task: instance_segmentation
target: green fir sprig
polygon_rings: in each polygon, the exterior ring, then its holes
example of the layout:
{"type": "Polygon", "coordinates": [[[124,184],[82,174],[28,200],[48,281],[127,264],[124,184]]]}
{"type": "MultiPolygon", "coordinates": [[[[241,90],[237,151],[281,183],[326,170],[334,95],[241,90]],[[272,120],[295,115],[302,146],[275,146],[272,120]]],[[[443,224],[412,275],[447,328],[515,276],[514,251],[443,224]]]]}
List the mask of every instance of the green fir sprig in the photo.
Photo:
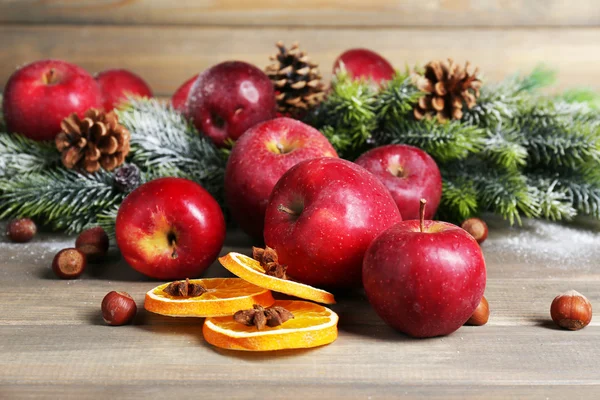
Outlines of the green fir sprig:
{"type": "MultiPolygon", "coordinates": [[[[74,233],[91,226],[99,224],[112,234],[118,207],[126,195],[114,185],[114,173],[102,170],[94,174],[89,174],[64,168],[60,162],[60,154],[51,142],[36,142],[17,134],[0,133],[0,165],[8,165],[0,177],[0,219],[23,216],[34,218],[54,229],[74,233]]],[[[188,178],[199,183],[221,202],[223,198],[223,178],[225,162],[221,152],[206,138],[200,135],[177,111],[155,99],[131,99],[118,113],[121,122],[131,133],[131,150],[127,161],[134,164],[141,170],[141,183],[161,177],[172,176],[188,178]]]]}

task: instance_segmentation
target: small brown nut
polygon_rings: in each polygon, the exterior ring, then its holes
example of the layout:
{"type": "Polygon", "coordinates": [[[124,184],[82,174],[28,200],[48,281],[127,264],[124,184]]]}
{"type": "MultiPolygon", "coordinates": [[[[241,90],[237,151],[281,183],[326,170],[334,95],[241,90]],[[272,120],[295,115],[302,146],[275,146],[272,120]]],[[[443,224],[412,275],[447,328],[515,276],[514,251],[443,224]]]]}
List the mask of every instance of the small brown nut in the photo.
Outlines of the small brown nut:
{"type": "Polygon", "coordinates": [[[585,296],[574,290],[570,290],[556,297],[552,302],[550,311],[552,320],[560,327],[570,330],[580,330],[590,323],[592,316],[592,308],[591,304],[585,296]]]}
{"type": "Polygon", "coordinates": [[[135,301],[128,293],[124,292],[110,291],[104,298],[101,305],[101,309],[103,318],[106,323],[113,326],[118,326],[126,324],[132,321],[137,311],[137,307],[135,301]]]}
{"type": "Polygon", "coordinates": [[[486,223],[482,220],[478,218],[470,218],[462,222],[461,228],[468,232],[479,244],[483,243],[488,237],[488,228],[486,223]]]}
{"type": "Polygon", "coordinates": [[[6,234],[11,241],[18,243],[23,243],[28,242],[36,235],[37,231],[37,227],[35,223],[31,219],[27,218],[22,218],[11,220],[8,224],[6,228],[6,234]]]}
{"type": "Polygon", "coordinates": [[[488,322],[490,313],[489,309],[489,305],[487,300],[484,295],[481,300],[480,303],[473,313],[471,317],[467,320],[466,325],[480,326],[484,325],[488,322]]]}
{"type": "Polygon", "coordinates": [[[86,255],[91,260],[98,260],[106,256],[109,246],[109,239],[104,229],[100,227],[94,227],[84,231],[77,237],[75,247],[86,255]]]}
{"type": "Polygon", "coordinates": [[[69,248],[59,251],[54,258],[52,264],[52,268],[57,276],[63,279],[73,279],[79,277],[85,270],[87,263],[85,254],[74,248],[69,248]]]}

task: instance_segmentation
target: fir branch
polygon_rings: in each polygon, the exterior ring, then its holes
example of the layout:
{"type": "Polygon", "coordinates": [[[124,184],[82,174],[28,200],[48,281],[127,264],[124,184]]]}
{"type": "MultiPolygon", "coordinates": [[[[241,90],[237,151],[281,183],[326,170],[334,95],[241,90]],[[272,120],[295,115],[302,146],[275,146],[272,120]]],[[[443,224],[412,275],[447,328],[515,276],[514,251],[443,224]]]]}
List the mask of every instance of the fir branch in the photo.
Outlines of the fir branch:
{"type": "Polygon", "coordinates": [[[487,135],[484,141],[484,149],[482,153],[482,157],[505,169],[516,169],[525,166],[528,153],[525,146],[526,142],[522,134],[514,129],[509,128],[505,129],[499,126],[493,131],[488,129],[487,135]]]}
{"type": "Polygon", "coordinates": [[[478,211],[478,204],[477,191],[473,181],[461,177],[455,178],[444,177],[442,195],[438,213],[439,218],[445,221],[449,221],[459,223],[468,218],[477,215],[478,211]]]}
{"type": "Polygon", "coordinates": [[[537,65],[528,75],[516,75],[508,79],[514,82],[515,89],[519,92],[533,92],[545,87],[551,86],[556,80],[556,71],[550,69],[543,65],[537,65]]]}
{"type": "Polygon", "coordinates": [[[458,121],[453,121],[445,123],[439,123],[435,119],[417,121],[399,121],[398,125],[389,125],[389,130],[377,132],[374,138],[376,145],[393,144],[406,144],[415,146],[424,150],[439,162],[446,162],[465,158],[482,150],[484,142],[484,130],[477,127],[463,124],[458,121]]]}
{"type": "Polygon", "coordinates": [[[403,73],[397,72],[392,80],[387,83],[378,95],[375,108],[381,129],[386,130],[392,125],[396,124],[400,121],[411,117],[411,113],[415,105],[424,94],[413,83],[410,77],[407,73],[403,73]]]}
{"type": "Polygon", "coordinates": [[[529,185],[526,177],[516,170],[507,170],[491,166],[482,160],[472,157],[467,160],[448,164],[442,166],[444,179],[448,181],[462,180],[471,183],[477,192],[478,211],[489,211],[499,215],[508,220],[510,224],[521,223],[521,216],[532,217],[539,217],[540,208],[537,189],[529,185]]]}
{"type": "Polygon", "coordinates": [[[600,220],[600,173],[598,163],[591,166],[586,166],[576,171],[571,171],[567,172],[563,171],[559,174],[555,174],[554,178],[557,180],[560,188],[564,188],[570,201],[577,210],[579,212],[585,215],[589,215],[600,220]]]}
{"type": "Polygon", "coordinates": [[[600,109],[600,94],[597,92],[589,88],[572,88],[574,89],[569,89],[557,95],[555,98],[558,101],[563,101],[567,103],[575,103],[584,104],[595,110],[600,109]]]}
{"type": "Polygon", "coordinates": [[[131,131],[131,160],[145,171],[151,171],[159,167],[169,171],[175,176],[181,176],[195,181],[199,183],[212,194],[216,196],[222,191],[222,183],[226,160],[208,138],[199,134],[195,129],[192,124],[170,106],[163,104],[155,99],[130,98],[128,104],[117,112],[121,123],[131,131]]]}
{"type": "Polygon", "coordinates": [[[498,129],[504,120],[512,118],[515,112],[517,100],[516,96],[517,94],[512,82],[508,84],[505,82],[498,85],[484,86],[481,90],[481,94],[475,105],[470,109],[464,109],[462,121],[468,124],[492,130],[498,129]]]}
{"type": "Polygon", "coordinates": [[[559,169],[565,167],[576,169],[581,165],[594,160],[600,160],[600,138],[598,124],[594,115],[585,107],[561,103],[543,102],[545,103],[529,104],[525,105],[515,120],[516,127],[525,135],[530,167],[534,167],[538,165],[548,166],[559,169]]]}
{"type": "Polygon", "coordinates": [[[0,178],[7,177],[32,172],[39,172],[58,164],[60,161],[60,154],[52,142],[38,142],[19,134],[9,133],[0,133],[0,178]]]}
{"type": "Polygon", "coordinates": [[[102,170],[94,174],[84,174],[58,167],[48,170],[0,179],[0,219],[25,216],[40,219],[42,223],[50,225],[53,229],[66,231],[70,233],[79,232],[87,226],[95,224],[97,215],[104,210],[122,201],[124,195],[113,188],[113,174],[102,170]]]}
{"type": "Polygon", "coordinates": [[[333,78],[331,92],[325,101],[312,114],[317,116],[313,123],[330,139],[335,142],[334,146],[341,156],[351,158],[362,149],[377,127],[377,120],[375,112],[375,96],[376,90],[371,83],[363,80],[352,80],[345,71],[341,71],[333,78]]]}
{"type": "Polygon", "coordinates": [[[527,177],[529,186],[535,188],[534,193],[540,208],[540,216],[546,219],[556,221],[563,220],[567,221],[572,219],[576,215],[577,211],[573,206],[573,201],[569,194],[567,189],[562,187],[557,179],[553,179],[548,177],[534,175],[527,177]]]}

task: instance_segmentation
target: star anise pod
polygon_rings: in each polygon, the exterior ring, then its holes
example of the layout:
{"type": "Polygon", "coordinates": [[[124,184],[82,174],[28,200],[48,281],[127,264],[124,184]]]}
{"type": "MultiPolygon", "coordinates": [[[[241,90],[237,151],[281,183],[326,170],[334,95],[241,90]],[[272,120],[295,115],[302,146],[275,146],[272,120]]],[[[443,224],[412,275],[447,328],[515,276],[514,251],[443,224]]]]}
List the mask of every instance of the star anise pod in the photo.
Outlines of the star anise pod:
{"type": "Polygon", "coordinates": [[[199,284],[189,282],[191,281],[187,277],[185,281],[175,281],[169,284],[163,291],[168,294],[175,297],[195,297],[200,296],[207,291],[204,287],[199,284]]]}
{"type": "Polygon", "coordinates": [[[265,249],[253,247],[253,258],[259,262],[265,271],[265,274],[276,277],[282,279],[287,279],[286,271],[288,270],[286,265],[279,264],[278,260],[278,256],[275,250],[267,245],[265,249]]]}
{"type": "Polygon", "coordinates": [[[258,330],[262,330],[266,326],[273,327],[278,326],[289,320],[294,318],[294,316],[291,312],[284,308],[279,306],[276,306],[265,308],[257,304],[253,304],[253,309],[245,310],[241,310],[235,313],[233,316],[234,321],[249,326],[256,326],[258,330]]]}

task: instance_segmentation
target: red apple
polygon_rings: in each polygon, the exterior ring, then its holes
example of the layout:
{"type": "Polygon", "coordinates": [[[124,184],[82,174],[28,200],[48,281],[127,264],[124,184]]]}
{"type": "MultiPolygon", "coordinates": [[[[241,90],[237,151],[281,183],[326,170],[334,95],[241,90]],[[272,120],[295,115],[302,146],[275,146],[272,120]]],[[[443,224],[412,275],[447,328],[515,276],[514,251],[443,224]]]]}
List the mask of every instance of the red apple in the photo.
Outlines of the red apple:
{"type": "Polygon", "coordinates": [[[351,77],[357,79],[361,78],[370,79],[375,82],[379,82],[391,80],[395,73],[394,69],[388,61],[380,55],[370,50],[357,48],[348,50],[339,56],[334,63],[333,70],[335,74],[340,67],[342,63],[351,77]]]}
{"type": "Polygon", "coordinates": [[[152,97],[152,91],[146,82],[139,76],[125,69],[111,69],[101,72],[96,75],[96,79],[102,91],[103,97],[103,105],[105,110],[109,111],[115,108],[129,96],[152,97]]]}
{"type": "Polygon", "coordinates": [[[149,182],[137,188],[126,197],[119,209],[116,221],[116,240],[123,257],[136,270],[152,278],[169,280],[198,277],[216,258],[222,247],[225,236],[225,224],[222,212],[218,204],[207,191],[195,182],[180,178],[161,178],[149,182]]]}
{"type": "Polygon", "coordinates": [[[5,87],[3,102],[3,114],[8,131],[22,134],[34,140],[52,140],[61,131],[60,124],[63,119],[72,113],[76,113],[82,118],[85,111],[91,108],[102,108],[102,97],[100,89],[93,77],[79,66],[58,60],[40,60],[24,66],[12,74],[5,87]]]}
{"type": "Polygon", "coordinates": [[[363,256],[371,241],[380,233],[402,219],[390,193],[376,177],[358,165],[338,158],[319,158],[301,162],[286,172],[274,187],[266,211],[264,235],[265,243],[277,251],[279,262],[288,266],[287,273],[294,279],[314,286],[335,287],[352,287],[360,285],[363,256]]]}
{"type": "Polygon", "coordinates": [[[377,313],[386,323],[399,331],[415,337],[430,337],[450,334],[462,326],[471,316],[479,304],[483,295],[486,283],[486,270],[484,258],[479,245],[468,233],[459,227],[445,222],[429,221],[421,219],[401,222],[382,233],[370,244],[365,256],[363,266],[363,282],[365,291],[369,301],[377,313]]]}
{"type": "Polygon", "coordinates": [[[419,202],[423,197],[427,202],[425,219],[431,219],[435,214],[441,199],[442,191],[442,178],[436,162],[424,151],[415,147],[404,145],[397,145],[393,144],[376,148],[365,153],[355,161],[357,163],[378,177],[390,191],[402,215],[404,220],[419,219],[419,202]]]}
{"type": "Polygon", "coordinates": [[[199,75],[197,74],[186,81],[179,87],[173,95],[171,99],[171,103],[174,109],[184,114],[188,113],[187,112],[187,101],[190,90],[193,85],[197,79],[199,75]]]}
{"type": "Polygon", "coordinates": [[[299,121],[288,118],[277,118],[256,125],[251,128],[239,138],[230,155],[225,173],[225,193],[228,206],[234,219],[246,233],[256,238],[262,239],[263,233],[265,212],[268,200],[274,186],[284,173],[299,162],[310,159],[322,157],[337,157],[337,153],[324,135],[314,128],[299,121]]]}
{"type": "Polygon", "coordinates": [[[223,146],[226,139],[237,140],[247,129],[260,122],[274,118],[276,103],[273,85],[268,77],[257,67],[241,61],[229,61],[214,66],[203,72],[197,79],[190,90],[187,104],[189,117],[193,118],[196,128],[212,139],[217,146],[223,146]]]}

